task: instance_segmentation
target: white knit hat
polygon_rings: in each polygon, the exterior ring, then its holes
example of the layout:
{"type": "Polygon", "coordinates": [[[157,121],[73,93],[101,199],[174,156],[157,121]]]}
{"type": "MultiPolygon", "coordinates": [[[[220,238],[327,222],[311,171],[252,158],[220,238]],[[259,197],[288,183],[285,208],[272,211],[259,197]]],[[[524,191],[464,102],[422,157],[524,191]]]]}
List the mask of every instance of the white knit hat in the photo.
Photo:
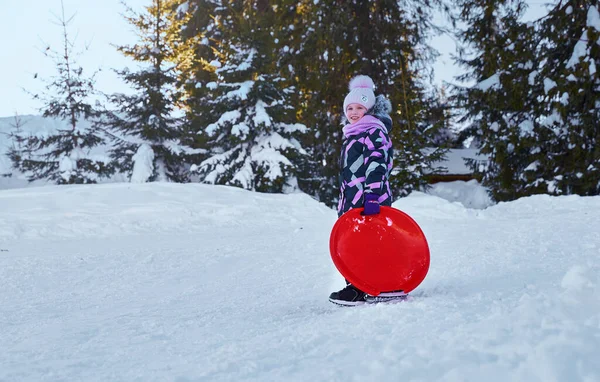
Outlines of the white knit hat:
{"type": "Polygon", "coordinates": [[[368,76],[364,75],[360,75],[355,77],[350,81],[349,86],[350,91],[344,100],[344,114],[348,106],[348,105],[354,103],[362,105],[368,110],[375,105],[374,85],[373,80],[368,76]]]}

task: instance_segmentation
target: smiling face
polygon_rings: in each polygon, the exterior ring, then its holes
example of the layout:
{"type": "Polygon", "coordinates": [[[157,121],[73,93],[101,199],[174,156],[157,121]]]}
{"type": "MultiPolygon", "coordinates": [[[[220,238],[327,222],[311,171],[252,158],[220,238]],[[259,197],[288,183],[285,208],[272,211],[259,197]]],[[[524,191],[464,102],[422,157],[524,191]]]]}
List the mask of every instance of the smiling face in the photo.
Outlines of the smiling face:
{"type": "Polygon", "coordinates": [[[356,103],[353,103],[348,105],[345,112],[346,114],[347,119],[349,120],[350,124],[354,124],[355,123],[363,117],[367,111],[365,107],[361,105],[356,103]]]}

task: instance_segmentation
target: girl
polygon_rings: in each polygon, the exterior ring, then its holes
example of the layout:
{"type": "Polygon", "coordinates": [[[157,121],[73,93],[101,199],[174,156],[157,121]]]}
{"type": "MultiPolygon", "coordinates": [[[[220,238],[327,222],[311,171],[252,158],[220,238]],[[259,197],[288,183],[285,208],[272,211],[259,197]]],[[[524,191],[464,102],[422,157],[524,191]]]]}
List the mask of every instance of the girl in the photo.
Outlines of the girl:
{"type": "MultiPolygon", "coordinates": [[[[391,103],[382,95],[375,97],[373,80],[369,77],[363,75],[353,78],[348,86],[350,91],[344,100],[343,141],[340,164],[341,168],[340,180],[341,184],[338,208],[338,217],[351,209],[364,207],[364,215],[378,214],[380,205],[391,206],[392,198],[389,182],[389,178],[392,167],[392,146],[389,135],[392,124],[389,114],[391,110],[391,103]]],[[[337,292],[332,293],[329,298],[331,302],[342,305],[357,305],[364,304],[369,296],[349,283],[345,288],[337,292]]],[[[398,293],[389,293],[390,297],[395,297],[398,293]]]]}

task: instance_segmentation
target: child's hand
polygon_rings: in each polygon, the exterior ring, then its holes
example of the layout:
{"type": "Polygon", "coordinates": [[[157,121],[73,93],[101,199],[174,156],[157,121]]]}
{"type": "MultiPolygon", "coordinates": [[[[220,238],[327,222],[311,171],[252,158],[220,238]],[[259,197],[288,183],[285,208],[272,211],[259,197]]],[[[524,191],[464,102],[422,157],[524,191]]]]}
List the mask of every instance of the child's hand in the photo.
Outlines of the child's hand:
{"type": "Polygon", "coordinates": [[[364,208],[363,215],[370,215],[379,214],[380,212],[380,206],[378,201],[379,197],[379,195],[374,193],[366,193],[365,195],[364,208]]]}

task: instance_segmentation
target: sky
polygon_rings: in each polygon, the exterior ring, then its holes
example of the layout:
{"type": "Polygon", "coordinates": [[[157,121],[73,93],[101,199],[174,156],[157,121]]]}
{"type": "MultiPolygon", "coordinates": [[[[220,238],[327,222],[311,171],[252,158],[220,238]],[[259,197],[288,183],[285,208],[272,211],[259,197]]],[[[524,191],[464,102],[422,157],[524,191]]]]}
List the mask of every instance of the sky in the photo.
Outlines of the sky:
{"type": "MultiPolygon", "coordinates": [[[[0,55],[0,117],[13,116],[17,111],[20,115],[31,114],[38,114],[39,102],[33,100],[23,89],[33,92],[43,90],[43,84],[39,78],[48,78],[55,73],[55,64],[42,53],[48,45],[57,50],[62,49],[62,29],[55,23],[61,12],[61,0],[4,0],[2,6],[2,22],[0,26],[0,55]],[[38,73],[38,81],[34,78],[34,73],[38,73]]],[[[122,91],[127,88],[111,69],[121,69],[127,66],[134,67],[131,60],[118,53],[112,44],[129,44],[135,42],[135,32],[122,16],[125,9],[120,0],[64,0],[65,16],[69,17],[75,15],[69,26],[70,35],[75,38],[76,51],[81,51],[88,45],[90,47],[76,59],[89,75],[99,69],[96,86],[104,92],[122,91]]],[[[127,0],[127,4],[135,10],[142,11],[148,0],[127,0]]]]}
{"type": "MultiPolygon", "coordinates": [[[[42,53],[48,45],[57,50],[62,47],[61,30],[56,24],[56,16],[61,14],[61,0],[4,0],[2,7],[3,21],[0,25],[0,71],[0,117],[30,114],[39,114],[40,103],[32,98],[24,89],[32,93],[40,92],[44,88],[40,78],[48,78],[55,73],[55,64],[42,53]],[[33,78],[37,72],[38,80],[33,78]]],[[[96,85],[99,90],[108,93],[129,90],[112,70],[136,66],[133,62],[116,51],[113,44],[121,45],[134,43],[136,38],[133,28],[121,17],[125,9],[120,0],[64,0],[65,13],[67,17],[75,15],[70,25],[71,36],[76,37],[75,46],[78,51],[89,48],[76,59],[89,75],[98,69],[96,85]]],[[[455,42],[448,36],[441,35],[435,38],[431,43],[441,54],[434,66],[436,83],[451,82],[461,69],[454,65],[449,55],[455,51],[455,42]]],[[[536,18],[543,14],[543,3],[532,0],[526,18],[536,18]]],[[[143,7],[150,4],[150,0],[126,0],[127,4],[136,11],[143,11],[143,7]]]]}
{"type": "Polygon", "coordinates": [[[487,195],[475,185],[457,182],[436,185],[435,194],[459,196],[453,201],[417,192],[393,204],[417,221],[428,241],[431,259],[427,275],[406,302],[341,308],[330,303],[327,296],[345,284],[330,258],[327,243],[337,213],[305,194],[261,194],[231,187],[168,183],[79,185],[38,187],[0,191],[0,381],[179,381],[256,381],[501,382],[600,381],[600,265],[597,217],[600,212],[600,197],[538,195],[480,209],[465,208],[476,194],[487,195]]]}

